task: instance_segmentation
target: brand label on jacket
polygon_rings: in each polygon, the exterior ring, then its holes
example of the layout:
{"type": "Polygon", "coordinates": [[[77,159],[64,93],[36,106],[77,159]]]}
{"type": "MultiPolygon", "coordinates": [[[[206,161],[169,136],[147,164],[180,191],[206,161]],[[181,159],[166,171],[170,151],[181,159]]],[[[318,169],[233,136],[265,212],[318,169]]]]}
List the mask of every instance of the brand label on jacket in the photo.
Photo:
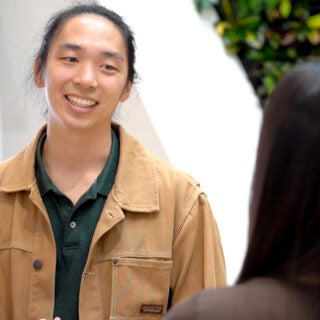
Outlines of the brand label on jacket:
{"type": "Polygon", "coordinates": [[[162,314],[164,305],[148,304],[142,304],[140,309],[140,313],[147,314],[162,314]]]}

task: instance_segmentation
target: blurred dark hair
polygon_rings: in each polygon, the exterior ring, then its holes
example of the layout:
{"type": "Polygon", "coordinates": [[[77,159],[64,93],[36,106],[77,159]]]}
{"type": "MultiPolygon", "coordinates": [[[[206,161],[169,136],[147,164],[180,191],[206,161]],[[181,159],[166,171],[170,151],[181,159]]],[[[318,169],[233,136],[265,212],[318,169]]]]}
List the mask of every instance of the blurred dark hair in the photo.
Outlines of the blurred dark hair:
{"type": "Polygon", "coordinates": [[[113,23],[118,28],[122,35],[125,43],[127,53],[128,65],[128,81],[134,82],[136,77],[135,64],[135,42],[133,34],[130,28],[118,14],[92,1],[88,4],[78,4],[57,12],[47,23],[41,45],[35,57],[39,61],[33,74],[37,75],[42,71],[46,64],[46,61],[51,44],[53,39],[57,33],[64,25],[68,20],[76,16],[84,14],[92,14],[103,17],[113,23]]]}
{"type": "Polygon", "coordinates": [[[250,207],[249,243],[243,266],[238,279],[238,284],[254,277],[269,276],[299,283],[305,279],[311,280],[319,284],[320,266],[320,62],[306,62],[297,65],[279,81],[272,95],[264,115],[257,155],[250,207]]]}

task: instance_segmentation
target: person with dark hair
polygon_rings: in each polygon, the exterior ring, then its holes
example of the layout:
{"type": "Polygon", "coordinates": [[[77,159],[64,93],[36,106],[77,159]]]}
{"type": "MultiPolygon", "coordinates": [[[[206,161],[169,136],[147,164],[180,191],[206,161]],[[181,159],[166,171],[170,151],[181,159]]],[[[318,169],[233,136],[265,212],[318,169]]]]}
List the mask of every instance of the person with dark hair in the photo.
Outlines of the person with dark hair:
{"type": "Polygon", "coordinates": [[[164,320],[224,320],[277,319],[304,320],[320,319],[319,297],[320,289],[320,137],[320,62],[306,62],[297,65],[280,80],[271,96],[270,101],[265,111],[260,137],[253,181],[250,208],[249,238],[247,251],[242,268],[236,284],[227,288],[203,290],[184,302],[178,304],[170,310],[164,320]]]}
{"type": "Polygon", "coordinates": [[[48,22],[42,43],[35,59],[33,72],[35,85],[44,91],[47,104],[47,120],[33,141],[22,152],[0,164],[0,318],[8,320],[45,319],[60,318],[64,320],[91,319],[159,319],[169,307],[190,296],[200,289],[225,285],[225,264],[218,228],[206,196],[194,179],[149,152],[119,125],[113,122],[112,116],[119,102],[127,100],[136,77],[134,37],[132,31],[118,14],[94,3],[71,6],[58,13],[48,22]]]}

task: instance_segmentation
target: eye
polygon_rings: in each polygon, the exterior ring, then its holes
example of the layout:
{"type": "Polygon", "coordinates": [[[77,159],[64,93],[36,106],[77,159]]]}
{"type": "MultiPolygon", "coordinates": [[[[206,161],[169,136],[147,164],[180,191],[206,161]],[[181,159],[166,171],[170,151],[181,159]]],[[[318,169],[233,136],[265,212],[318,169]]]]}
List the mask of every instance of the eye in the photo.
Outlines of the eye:
{"type": "Polygon", "coordinates": [[[112,65],[109,64],[105,64],[101,66],[102,69],[110,71],[115,71],[118,69],[112,65]]]}
{"type": "Polygon", "coordinates": [[[61,59],[69,63],[74,63],[78,61],[77,58],[73,57],[64,57],[61,59]]]}

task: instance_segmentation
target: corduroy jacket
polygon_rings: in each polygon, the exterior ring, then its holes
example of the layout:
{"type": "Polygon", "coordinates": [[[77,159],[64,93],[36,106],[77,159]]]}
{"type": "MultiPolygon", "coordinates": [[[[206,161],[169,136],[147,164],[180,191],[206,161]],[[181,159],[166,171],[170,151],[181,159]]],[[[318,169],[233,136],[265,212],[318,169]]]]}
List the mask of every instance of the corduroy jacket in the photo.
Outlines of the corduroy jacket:
{"type": "MultiPolygon", "coordinates": [[[[79,320],[157,319],[166,313],[168,304],[174,304],[190,296],[200,289],[225,285],[225,263],[218,229],[206,197],[195,180],[187,174],[179,171],[166,162],[151,154],[121,127],[116,125],[120,140],[120,158],[114,185],[106,201],[94,233],[82,278],[79,296],[79,320]]],[[[33,140],[22,152],[0,164],[0,320],[37,320],[41,318],[52,319],[54,302],[56,255],[55,241],[48,215],[37,186],[34,169],[36,148],[40,137],[46,129],[45,125],[33,140]]]]}

